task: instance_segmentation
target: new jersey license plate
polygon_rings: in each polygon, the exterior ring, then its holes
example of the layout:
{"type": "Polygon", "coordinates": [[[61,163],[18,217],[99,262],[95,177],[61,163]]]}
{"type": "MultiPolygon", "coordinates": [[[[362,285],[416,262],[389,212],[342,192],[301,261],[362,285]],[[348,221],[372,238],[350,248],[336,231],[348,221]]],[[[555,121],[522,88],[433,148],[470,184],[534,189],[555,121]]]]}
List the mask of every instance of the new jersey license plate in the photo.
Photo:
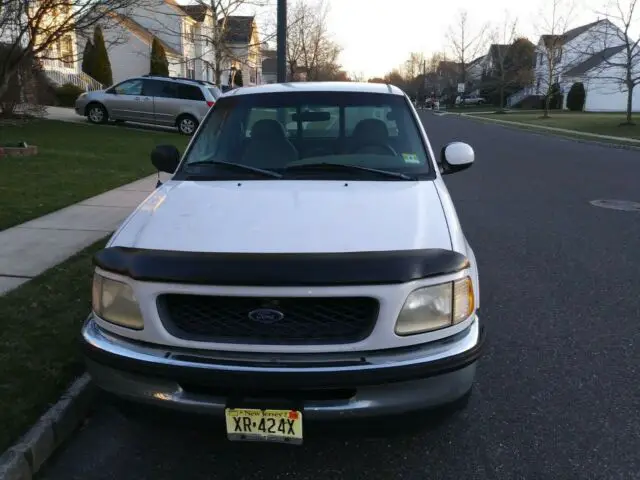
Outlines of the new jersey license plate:
{"type": "Polygon", "coordinates": [[[267,410],[255,409],[227,408],[225,411],[227,435],[230,440],[260,441],[271,442],[281,442],[301,444],[303,439],[302,412],[294,410],[267,410]]]}

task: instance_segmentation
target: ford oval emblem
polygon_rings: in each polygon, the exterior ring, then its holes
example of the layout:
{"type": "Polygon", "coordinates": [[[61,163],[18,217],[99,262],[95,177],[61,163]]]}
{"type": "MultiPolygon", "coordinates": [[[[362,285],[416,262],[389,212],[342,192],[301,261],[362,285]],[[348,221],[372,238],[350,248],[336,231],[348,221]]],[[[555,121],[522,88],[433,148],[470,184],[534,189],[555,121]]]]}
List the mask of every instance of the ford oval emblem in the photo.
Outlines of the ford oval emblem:
{"type": "Polygon", "coordinates": [[[263,309],[259,309],[253,310],[248,313],[248,318],[254,321],[265,324],[270,324],[278,322],[284,318],[284,314],[278,310],[262,308],[263,309]]]}

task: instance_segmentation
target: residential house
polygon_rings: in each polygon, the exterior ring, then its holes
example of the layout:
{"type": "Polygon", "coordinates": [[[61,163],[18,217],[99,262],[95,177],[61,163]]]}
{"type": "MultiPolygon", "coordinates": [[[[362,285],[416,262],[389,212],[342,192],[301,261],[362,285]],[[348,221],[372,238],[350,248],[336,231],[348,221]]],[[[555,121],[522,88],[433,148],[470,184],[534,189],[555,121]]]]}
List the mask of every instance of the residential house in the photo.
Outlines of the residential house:
{"type": "Polygon", "coordinates": [[[435,74],[434,82],[432,86],[428,87],[428,90],[435,92],[438,97],[439,95],[442,102],[453,101],[458,94],[457,89],[458,83],[460,82],[462,69],[460,63],[452,61],[443,60],[438,63],[435,74]]]}
{"type": "Polygon", "coordinates": [[[467,93],[475,94],[479,94],[480,85],[482,81],[485,68],[486,55],[482,55],[469,62],[465,67],[465,76],[467,93]]]}
{"type": "MultiPolygon", "coordinates": [[[[81,71],[77,45],[77,36],[75,31],[69,30],[52,42],[50,38],[45,38],[43,33],[36,33],[34,40],[39,62],[50,82],[57,86],[70,83],[87,90],[93,90],[102,88],[101,84],[81,71]],[[44,42],[49,43],[48,48],[43,51],[44,42]]],[[[19,31],[24,29],[30,21],[26,17],[11,11],[11,2],[1,6],[0,11],[0,42],[11,45],[18,40],[19,31]],[[9,20],[12,16],[17,20],[9,20]]],[[[57,32],[72,15],[72,2],[68,0],[61,0],[54,5],[47,6],[47,10],[40,10],[43,14],[39,20],[40,31],[57,32]]],[[[31,7],[33,16],[36,12],[35,9],[45,8],[34,2],[31,7]]],[[[22,46],[26,47],[29,39],[25,34],[21,39],[22,46]]]]}
{"type": "MultiPolygon", "coordinates": [[[[181,5],[181,9],[193,20],[196,22],[192,32],[187,28],[188,35],[194,38],[195,51],[194,62],[194,77],[189,77],[215,82],[214,63],[215,65],[215,51],[213,39],[214,33],[214,22],[212,10],[203,4],[197,4],[195,5],[181,5]]],[[[187,71],[188,78],[191,72],[187,71]]]]}
{"type": "Polygon", "coordinates": [[[262,50],[262,61],[261,68],[262,78],[262,82],[266,84],[277,83],[277,52],[274,50],[262,50]]]}
{"type": "Polygon", "coordinates": [[[206,12],[197,12],[189,6],[182,6],[174,0],[148,0],[134,8],[130,8],[119,16],[118,28],[111,33],[107,46],[114,76],[114,81],[121,81],[135,71],[137,75],[149,73],[150,57],[151,50],[149,39],[158,38],[163,44],[168,53],[169,69],[171,75],[199,79],[213,79],[210,66],[213,62],[213,50],[208,47],[207,38],[212,37],[206,28],[211,27],[212,20],[206,12]],[[133,37],[150,46],[146,50],[138,44],[129,46],[126,40],[133,37]],[[122,35],[123,30],[128,30],[124,40],[118,41],[117,35],[122,35]],[[136,58],[135,65],[129,65],[136,58]]]}
{"type": "Polygon", "coordinates": [[[225,55],[225,65],[222,83],[228,85],[232,85],[233,76],[238,69],[242,72],[243,86],[255,85],[263,83],[261,71],[262,71],[261,45],[257,24],[254,16],[231,16],[219,20],[219,24],[222,28],[224,23],[224,41],[226,49],[225,55]]]}
{"type": "MultiPolygon", "coordinates": [[[[117,15],[113,14],[113,25],[103,30],[104,35],[111,66],[114,84],[132,77],[144,75],[149,73],[151,52],[154,35],[148,30],[131,18],[124,15],[117,15]]],[[[168,61],[170,76],[184,76],[185,64],[183,54],[172,46],[158,37],[159,42],[164,48],[168,61]]]]}
{"type": "MultiPolygon", "coordinates": [[[[529,97],[543,98],[549,90],[549,63],[552,65],[551,83],[559,86],[563,96],[563,108],[566,108],[567,94],[574,83],[583,82],[586,93],[584,111],[622,111],[626,110],[627,93],[620,81],[624,76],[624,69],[607,65],[607,61],[618,63],[624,63],[625,47],[618,34],[619,30],[617,26],[605,18],[570,30],[560,35],[544,35],[540,37],[536,49],[533,84],[514,94],[507,100],[508,105],[514,106],[529,97]],[[548,62],[551,54],[554,61],[548,62]]],[[[640,111],[640,91],[634,91],[633,111],[640,111]]]]}
{"type": "MultiPolygon", "coordinates": [[[[170,75],[210,81],[215,81],[215,71],[216,57],[214,37],[214,20],[211,8],[201,4],[180,4],[173,0],[148,0],[138,6],[113,16],[115,25],[104,31],[115,83],[130,77],[149,73],[151,46],[154,37],[160,41],[167,54],[170,75]]],[[[242,69],[244,86],[261,82],[261,60],[258,28],[253,17],[241,17],[231,16],[226,18],[225,52],[221,54],[223,58],[223,73],[221,81],[223,85],[228,84],[234,69],[242,69]]]]}

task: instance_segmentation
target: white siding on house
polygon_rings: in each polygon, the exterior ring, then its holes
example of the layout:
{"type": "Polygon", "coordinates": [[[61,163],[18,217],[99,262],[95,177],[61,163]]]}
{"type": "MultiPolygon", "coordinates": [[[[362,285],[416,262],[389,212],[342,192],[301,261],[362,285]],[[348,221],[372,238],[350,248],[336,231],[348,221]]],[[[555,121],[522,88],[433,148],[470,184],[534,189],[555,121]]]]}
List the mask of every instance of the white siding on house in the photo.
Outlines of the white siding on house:
{"type": "MultiPolygon", "coordinates": [[[[572,78],[565,78],[562,85],[564,92],[568,93],[573,83],[580,82],[584,83],[586,93],[585,106],[585,111],[597,112],[618,111],[626,111],[627,103],[627,92],[626,87],[621,81],[625,76],[626,72],[624,68],[605,64],[592,70],[581,76],[572,78]]],[[[632,110],[636,112],[640,111],[640,85],[634,88],[632,100],[632,110]]],[[[621,64],[625,63],[625,52],[620,52],[608,60],[612,63],[621,64]]],[[[639,64],[636,70],[640,70],[639,64]]]]}
{"type": "Polygon", "coordinates": [[[108,46],[108,53],[111,65],[114,83],[118,83],[131,77],[143,75],[149,73],[150,65],[150,45],[133,33],[121,27],[115,27],[104,30],[105,42],[108,46]]]}
{"type": "MultiPolygon", "coordinates": [[[[598,112],[625,111],[627,104],[627,91],[622,92],[619,87],[614,84],[610,81],[597,78],[589,79],[585,86],[586,93],[585,106],[585,111],[598,112]]],[[[633,92],[632,109],[635,113],[640,111],[640,87],[636,87],[633,92]]]]}
{"type": "Polygon", "coordinates": [[[182,39],[184,18],[186,14],[181,15],[175,7],[166,3],[165,0],[148,0],[141,6],[136,7],[127,12],[127,16],[132,19],[172,48],[178,52],[184,52],[182,39]]]}
{"type": "MultiPolygon", "coordinates": [[[[121,26],[115,26],[104,30],[105,42],[108,46],[108,53],[111,65],[114,83],[118,83],[132,77],[148,74],[150,69],[150,60],[151,46],[147,39],[144,39],[127,29],[121,26]]],[[[169,61],[169,74],[175,76],[182,76],[182,59],[170,54],[166,54],[169,61]]]]}
{"type": "MultiPolygon", "coordinates": [[[[608,21],[604,21],[600,24],[598,24],[574,38],[561,47],[560,54],[560,59],[553,65],[554,75],[552,82],[563,82],[563,73],[575,66],[586,60],[594,54],[607,48],[619,45],[621,41],[615,34],[616,27],[608,21]]],[[[535,70],[536,88],[539,82],[540,94],[545,94],[548,87],[548,60],[546,51],[541,38],[536,48],[536,65],[535,70]]]]}

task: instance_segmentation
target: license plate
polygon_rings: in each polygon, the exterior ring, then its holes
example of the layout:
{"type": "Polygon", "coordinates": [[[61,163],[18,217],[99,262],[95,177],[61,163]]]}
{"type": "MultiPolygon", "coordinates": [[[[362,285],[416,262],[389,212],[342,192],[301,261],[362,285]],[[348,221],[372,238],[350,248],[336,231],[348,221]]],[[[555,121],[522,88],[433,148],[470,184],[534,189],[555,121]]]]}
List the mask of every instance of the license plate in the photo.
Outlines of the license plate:
{"type": "Polygon", "coordinates": [[[281,442],[301,444],[303,439],[302,420],[302,412],[294,410],[265,410],[257,409],[227,408],[225,412],[227,435],[230,440],[281,442]]]}

